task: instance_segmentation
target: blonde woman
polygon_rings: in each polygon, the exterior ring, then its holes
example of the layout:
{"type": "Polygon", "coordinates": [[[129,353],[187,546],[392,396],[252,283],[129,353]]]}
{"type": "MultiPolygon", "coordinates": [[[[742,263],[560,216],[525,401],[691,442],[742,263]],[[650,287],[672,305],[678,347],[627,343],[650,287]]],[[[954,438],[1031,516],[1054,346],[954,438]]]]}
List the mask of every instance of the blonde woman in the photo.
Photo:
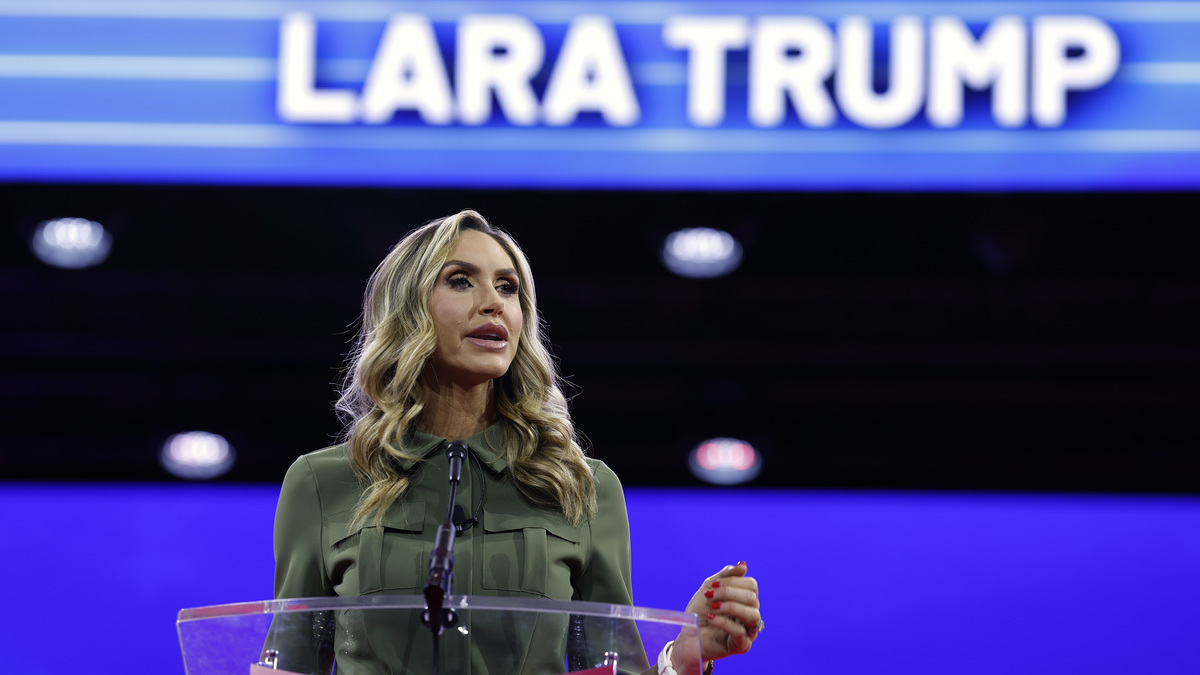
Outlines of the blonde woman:
{"type": "MultiPolygon", "coordinates": [[[[348,419],[347,443],[301,456],[286,473],[278,506],[274,537],[277,598],[421,593],[427,580],[433,534],[447,510],[447,440],[465,439],[470,454],[456,503],[456,522],[462,531],[455,544],[454,594],[493,595],[632,604],[629,532],[621,483],[604,463],[586,457],[580,447],[538,317],[534,284],[527,260],[512,238],[469,209],[410,231],[382,262],[368,284],[360,333],[338,407],[348,419]]],[[[749,649],[761,626],[756,583],[739,563],[707,579],[686,608],[701,615],[700,648],[706,663],[749,649]]],[[[345,625],[353,620],[340,618],[337,641],[339,666],[381,658],[383,627],[345,625]]],[[[658,672],[673,672],[671,648],[660,654],[658,672]]],[[[561,672],[561,655],[547,658],[546,672],[561,672]]],[[[663,555],[691,555],[690,551],[670,550],[663,555]]]]}

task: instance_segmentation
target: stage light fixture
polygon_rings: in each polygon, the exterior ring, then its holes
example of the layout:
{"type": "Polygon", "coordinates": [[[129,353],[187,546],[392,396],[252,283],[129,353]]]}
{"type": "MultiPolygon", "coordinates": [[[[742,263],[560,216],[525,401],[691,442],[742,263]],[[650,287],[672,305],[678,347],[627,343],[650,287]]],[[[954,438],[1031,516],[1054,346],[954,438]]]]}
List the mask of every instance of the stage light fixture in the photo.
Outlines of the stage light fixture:
{"type": "Polygon", "coordinates": [[[749,442],[733,438],[714,438],[703,441],[690,453],[689,466],[693,474],[702,481],[720,485],[733,485],[747,482],[754,479],[761,472],[762,462],[761,456],[749,442]]]}
{"type": "Polygon", "coordinates": [[[160,463],[170,473],[181,478],[201,480],[210,479],[224,474],[232,468],[235,460],[235,451],[225,438],[218,434],[201,431],[191,431],[170,436],[164,443],[160,455],[160,463]]]}
{"type": "Polygon", "coordinates": [[[112,243],[112,237],[100,223],[81,218],[70,217],[53,219],[42,222],[36,228],[31,242],[31,250],[38,259],[51,266],[69,269],[79,269],[91,267],[101,264],[107,259],[112,243]]]}
{"type": "Polygon", "coordinates": [[[732,235],[719,229],[704,227],[696,227],[675,231],[668,235],[663,246],[661,256],[663,264],[672,272],[680,276],[692,278],[713,278],[731,273],[739,266],[742,259],[742,246],[732,235]]]}

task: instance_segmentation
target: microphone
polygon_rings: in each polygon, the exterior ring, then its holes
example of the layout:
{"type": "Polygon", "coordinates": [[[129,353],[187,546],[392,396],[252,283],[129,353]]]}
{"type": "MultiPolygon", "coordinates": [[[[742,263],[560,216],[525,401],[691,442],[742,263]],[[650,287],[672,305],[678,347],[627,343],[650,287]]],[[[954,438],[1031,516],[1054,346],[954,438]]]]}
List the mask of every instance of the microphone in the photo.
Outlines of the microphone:
{"type": "Polygon", "coordinates": [[[443,614],[443,599],[450,593],[454,558],[454,544],[456,529],[453,519],[458,485],[461,480],[462,466],[467,453],[466,443],[460,440],[450,442],[446,450],[449,466],[449,482],[450,488],[447,515],[445,521],[438,527],[435,537],[434,548],[430,558],[429,578],[425,591],[426,609],[423,617],[436,634],[440,634],[444,628],[452,625],[457,618],[452,610],[443,614]]]}
{"type": "Polygon", "coordinates": [[[456,486],[461,480],[462,469],[463,463],[467,455],[467,447],[464,441],[458,440],[449,442],[447,449],[447,456],[449,463],[449,480],[451,484],[456,486]]]}

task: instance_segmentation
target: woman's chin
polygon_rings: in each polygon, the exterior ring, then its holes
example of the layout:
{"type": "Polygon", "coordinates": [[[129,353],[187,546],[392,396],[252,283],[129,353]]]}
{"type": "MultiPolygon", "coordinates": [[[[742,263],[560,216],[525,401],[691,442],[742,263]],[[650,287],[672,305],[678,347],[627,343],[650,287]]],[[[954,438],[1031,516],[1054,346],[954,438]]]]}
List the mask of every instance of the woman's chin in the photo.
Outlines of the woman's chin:
{"type": "Polygon", "coordinates": [[[509,370],[507,364],[490,366],[479,366],[470,368],[454,369],[438,368],[427,370],[424,379],[427,384],[436,387],[450,386],[463,389],[472,389],[479,386],[487,385],[496,379],[504,376],[509,370]]]}

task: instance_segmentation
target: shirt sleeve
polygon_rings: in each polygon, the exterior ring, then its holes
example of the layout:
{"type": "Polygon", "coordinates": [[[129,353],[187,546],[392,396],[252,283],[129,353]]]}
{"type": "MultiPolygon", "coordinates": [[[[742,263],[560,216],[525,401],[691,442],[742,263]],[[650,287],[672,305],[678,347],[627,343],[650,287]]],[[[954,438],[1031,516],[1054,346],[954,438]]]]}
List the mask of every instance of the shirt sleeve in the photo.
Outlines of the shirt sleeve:
{"type": "Polygon", "coordinates": [[[602,462],[597,461],[594,473],[598,505],[598,515],[589,522],[591,552],[588,561],[582,572],[576,591],[576,600],[615,604],[632,605],[631,550],[628,518],[622,485],[614,472],[602,462]]]}
{"type": "Polygon", "coordinates": [[[307,457],[301,457],[294,462],[285,475],[275,517],[273,543],[275,559],[275,598],[297,598],[335,595],[326,573],[322,542],[322,510],[317,481],[307,457]]]}

